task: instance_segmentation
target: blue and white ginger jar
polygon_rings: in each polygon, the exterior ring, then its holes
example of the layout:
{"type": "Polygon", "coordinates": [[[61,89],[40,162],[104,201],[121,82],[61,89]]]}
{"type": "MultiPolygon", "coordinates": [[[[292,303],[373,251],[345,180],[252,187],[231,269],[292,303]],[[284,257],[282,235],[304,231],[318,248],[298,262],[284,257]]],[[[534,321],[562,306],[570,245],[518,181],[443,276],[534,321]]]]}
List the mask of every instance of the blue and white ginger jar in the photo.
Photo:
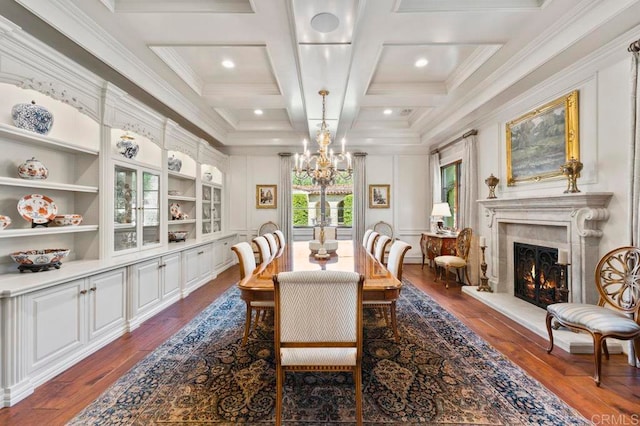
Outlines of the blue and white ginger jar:
{"type": "Polygon", "coordinates": [[[12,117],[14,124],[16,127],[31,131],[44,135],[48,134],[52,127],[53,123],[53,114],[44,107],[36,104],[33,100],[31,103],[23,103],[14,105],[12,109],[12,117]]]}
{"type": "Polygon", "coordinates": [[[120,139],[115,146],[118,148],[119,155],[120,154],[126,158],[131,159],[135,158],[139,150],[139,146],[134,137],[127,135],[129,134],[125,134],[120,137],[120,139]]]}
{"type": "Polygon", "coordinates": [[[172,156],[168,158],[168,169],[172,171],[179,172],[180,172],[182,165],[182,161],[174,155],[172,155],[172,156]]]}

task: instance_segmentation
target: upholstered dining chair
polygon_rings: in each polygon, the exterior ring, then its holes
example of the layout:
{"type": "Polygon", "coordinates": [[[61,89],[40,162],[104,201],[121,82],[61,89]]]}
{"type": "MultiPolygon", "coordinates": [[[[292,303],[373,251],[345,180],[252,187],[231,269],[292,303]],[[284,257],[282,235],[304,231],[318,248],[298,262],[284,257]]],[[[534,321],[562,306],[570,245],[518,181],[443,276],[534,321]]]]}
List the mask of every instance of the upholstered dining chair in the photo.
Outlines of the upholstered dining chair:
{"type": "Polygon", "coordinates": [[[284,234],[281,230],[275,230],[273,233],[276,237],[278,241],[278,252],[277,256],[280,256],[284,250],[284,249],[286,245],[286,240],[284,234]]]}
{"type": "Polygon", "coordinates": [[[272,258],[271,247],[268,241],[265,236],[259,236],[252,239],[258,249],[259,257],[259,263],[261,264],[269,262],[272,258]]]}
{"type": "Polygon", "coordinates": [[[436,282],[438,279],[438,271],[441,279],[444,270],[445,276],[446,288],[449,288],[449,273],[450,269],[454,269],[458,278],[461,283],[465,283],[463,279],[460,275],[461,270],[463,270],[468,283],[470,283],[467,267],[468,258],[472,236],[472,228],[465,228],[459,232],[455,245],[456,255],[444,255],[435,257],[434,260],[437,269],[436,274],[436,282]]]}
{"type": "Polygon", "coordinates": [[[546,324],[550,343],[547,352],[551,352],[554,346],[552,321],[555,321],[573,331],[583,331],[588,333],[593,337],[595,372],[593,378],[597,386],[601,384],[601,360],[603,351],[608,360],[609,354],[606,343],[606,338],[613,338],[623,340],[633,340],[634,349],[636,357],[640,356],[640,248],[634,247],[620,247],[605,254],[596,267],[595,274],[595,282],[599,295],[599,300],[597,305],[577,303],[555,303],[547,306],[546,324]]]}
{"type": "Polygon", "coordinates": [[[391,238],[386,235],[380,235],[377,240],[374,251],[374,256],[379,262],[384,264],[384,259],[385,253],[389,243],[391,242],[391,238]]]}
{"type": "Polygon", "coordinates": [[[263,235],[264,238],[266,238],[269,244],[270,252],[271,254],[271,258],[275,258],[279,251],[278,244],[276,236],[272,233],[268,233],[263,235]]]}
{"type": "MultiPolygon", "coordinates": [[[[238,258],[240,273],[240,280],[242,280],[253,273],[256,268],[256,264],[253,250],[250,244],[246,242],[240,242],[231,248],[238,258]]],[[[251,331],[252,315],[254,310],[256,313],[254,328],[257,325],[260,315],[264,316],[267,311],[272,311],[274,307],[274,301],[254,301],[250,303],[246,301],[246,312],[245,325],[242,343],[244,345],[246,342],[251,331]]]]}
{"type": "Polygon", "coordinates": [[[364,234],[362,244],[362,246],[366,248],[368,241],[370,236],[373,231],[373,229],[367,229],[364,234]]]}
{"type": "MultiPolygon", "coordinates": [[[[396,240],[392,245],[388,255],[387,270],[395,277],[401,281],[404,258],[406,253],[411,247],[409,244],[400,240],[396,240]]],[[[395,340],[399,342],[399,337],[397,328],[396,311],[396,301],[380,300],[368,300],[363,302],[364,307],[369,308],[378,308],[383,310],[385,321],[387,326],[391,325],[394,335],[395,340]]]]}
{"type": "Polygon", "coordinates": [[[381,235],[385,235],[393,239],[393,229],[392,225],[388,223],[383,221],[379,221],[374,225],[373,230],[377,232],[381,235]]]}
{"type": "Polygon", "coordinates": [[[350,371],[354,376],[357,425],[362,424],[362,375],[361,371],[363,330],[362,317],[363,276],[353,272],[317,270],[315,271],[303,271],[283,272],[274,276],[274,287],[275,311],[274,334],[276,366],[276,424],[281,425],[282,413],[283,386],[286,371],[323,371],[327,372],[350,371]]]}
{"type": "Polygon", "coordinates": [[[378,232],[373,231],[369,236],[369,238],[365,247],[367,252],[373,254],[374,254],[374,250],[375,244],[379,236],[378,232]]]}
{"type": "Polygon", "coordinates": [[[269,221],[264,223],[259,227],[258,232],[258,236],[261,236],[269,233],[273,233],[275,231],[279,229],[278,225],[271,221],[269,221]]]}

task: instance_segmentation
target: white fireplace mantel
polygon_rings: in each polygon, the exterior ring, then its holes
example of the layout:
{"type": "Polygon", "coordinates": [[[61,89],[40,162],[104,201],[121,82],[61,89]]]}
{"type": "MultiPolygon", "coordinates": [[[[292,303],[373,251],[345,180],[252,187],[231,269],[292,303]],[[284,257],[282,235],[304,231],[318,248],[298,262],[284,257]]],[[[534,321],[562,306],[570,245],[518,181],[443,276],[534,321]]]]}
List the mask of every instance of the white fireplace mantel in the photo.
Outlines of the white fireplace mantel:
{"type": "Polygon", "coordinates": [[[602,232],[597,226],[599,222],[608,220],[609,215],[607,207],[613,194],[608,192],[580,193],[549,195],[507,199],[490,199],[478,200],[479,204],[485,208],[485,216],[491,232],[490,245],[491,258],[490,281],[495,292],[513,292],[513,270],[512,247],[514,239],[523,242],[541,243],[546,241],[548,246],[569,250],[571,263],[568,276],[569,300],[573,302],[590,303],[597,303],[597,289],[590,278],[599,260],[599,242],[602,232]]]}

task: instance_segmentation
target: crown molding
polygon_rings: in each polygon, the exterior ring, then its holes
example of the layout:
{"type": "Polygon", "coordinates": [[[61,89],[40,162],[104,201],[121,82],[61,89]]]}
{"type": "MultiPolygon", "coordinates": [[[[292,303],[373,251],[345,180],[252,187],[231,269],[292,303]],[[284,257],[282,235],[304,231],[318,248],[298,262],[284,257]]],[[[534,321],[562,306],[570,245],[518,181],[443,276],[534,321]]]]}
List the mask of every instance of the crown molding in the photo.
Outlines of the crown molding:
{"type": "Polygon", "coordinates": [[[478,46],[470,56],[461,64],[453,72],[445,81],[446,91],[451,92],[459,86],[481,66],[503,46],[503,44],[490,44],[478,46]]]}
{"type": "Polygon", "coordinates": [[[204,84],[204,82],[198,75],[184,60],[176,51],[174,47],[168,46],[159,46],[149,45],[148,47],[163,61],[188,85],[199,95],[202,95],[204,84]]]}
{"type": "Polygon", "coordinates": [[[253,6],[249,0],[155,0],[151,1],[137,0],[100,0],[104,2],[114,3],[115,12],[138,13],[142,12],[181,13],[254,13],[253,6]]]}

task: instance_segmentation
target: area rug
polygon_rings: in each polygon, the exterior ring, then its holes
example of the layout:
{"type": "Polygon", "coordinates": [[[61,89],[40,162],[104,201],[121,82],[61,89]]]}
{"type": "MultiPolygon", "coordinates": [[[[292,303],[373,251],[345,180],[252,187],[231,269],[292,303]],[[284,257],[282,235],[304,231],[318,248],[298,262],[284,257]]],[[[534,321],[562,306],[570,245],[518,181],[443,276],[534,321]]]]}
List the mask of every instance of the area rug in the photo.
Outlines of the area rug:
{"type": "MultiPolygon", "coordinates": [[[[401,340],[397,344],[383,318],[374,310],[365,310],[363,377],[363,408],[365,424],[494,425],[589,425],[584,418],[503,356],[429,297],[406,281],[396,309],[401,340]]],[[[245,346],[241,345],[245,307],[235,286],[226,292],[180,331],[133,368],[68,424],[75,425],[133,425],[272,424],[274,420],[275,379],[272,319],[261,324],[245,346]]],[[[351,373],[297,373],[287,374],[285,383],[283,417],[285,424],[316,425],[354,423],[354,387],[351,373]]]]}

